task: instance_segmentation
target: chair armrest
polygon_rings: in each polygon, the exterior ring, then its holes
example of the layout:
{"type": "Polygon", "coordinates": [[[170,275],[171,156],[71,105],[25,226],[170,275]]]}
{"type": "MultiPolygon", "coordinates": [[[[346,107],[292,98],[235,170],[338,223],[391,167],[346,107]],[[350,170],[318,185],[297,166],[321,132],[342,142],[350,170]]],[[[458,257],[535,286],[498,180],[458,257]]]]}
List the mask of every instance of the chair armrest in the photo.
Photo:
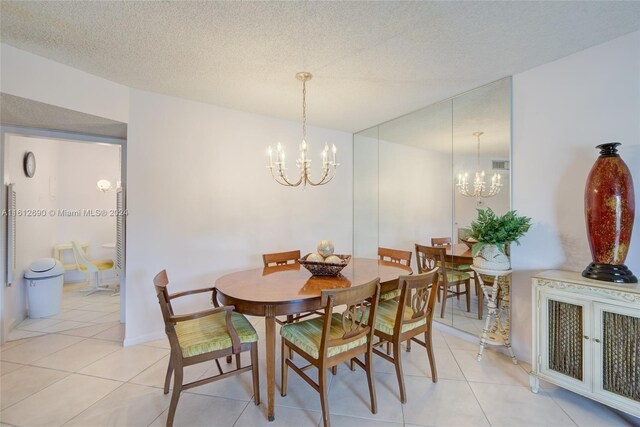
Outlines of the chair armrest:
{"type": "Polygon", "coordinates": [[[173,323],[176,323],[200,318],[205,317],[222,312],[226,312],[230,313],[234,310],[235,306],[224,306],[222,307],[218,307],[205,310],[193,313],[178,315],[173,315],[169,316],[168,320],[173,323]]]}
{"type": "Polygon", "coordinates": [[[212,287],[210,288],[205,288],[186,291],[170,294],[169,297],[170,301],[172,299],[190,295],[206,292],[211,292],[216,288],[212,287]]]}

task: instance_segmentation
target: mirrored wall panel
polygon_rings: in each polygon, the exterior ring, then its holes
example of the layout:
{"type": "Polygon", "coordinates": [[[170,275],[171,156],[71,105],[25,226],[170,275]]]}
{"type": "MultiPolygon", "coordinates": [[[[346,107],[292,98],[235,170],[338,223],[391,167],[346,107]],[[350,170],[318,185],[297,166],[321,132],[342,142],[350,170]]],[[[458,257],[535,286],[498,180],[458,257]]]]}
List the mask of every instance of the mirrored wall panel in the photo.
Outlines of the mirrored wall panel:
{"type": "Polygon", "coordinates": [[[472,275],[465,266],[472,263],[470,252],[462,240],[466,235],[466,229],[475,217],[477,208],[490,207],[498,213],[505,213],[511,206],[510,152],[511,142],[511,78],[506,78],[357,133],[354,137],[354,257],[376,257],[378,247],[407,250],[414,252],[411,265],[416,273],[415,243],[431,247],[433,238],[445,238],[451,242],[446,253],[458,255],[457,262],[449,265],[454,276],[464,278],[470,276],[470,305],[467,309],[466,283],[450,286],[443,311],[441,298],[433,319],[476,335],[481,333],[486,313],[486,304],[478,308],[478,292],[472,275]]]}

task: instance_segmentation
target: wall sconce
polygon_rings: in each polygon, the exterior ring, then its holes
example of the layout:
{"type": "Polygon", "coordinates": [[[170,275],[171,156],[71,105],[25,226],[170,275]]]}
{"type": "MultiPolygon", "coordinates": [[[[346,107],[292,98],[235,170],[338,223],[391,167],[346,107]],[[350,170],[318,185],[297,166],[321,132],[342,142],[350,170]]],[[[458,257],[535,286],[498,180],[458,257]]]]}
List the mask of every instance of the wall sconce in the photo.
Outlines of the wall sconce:
{"type": "Polygon", "coordinates": [[[110,181],[105,179],[102,179],[97,182],[97,188],[102,192],[107,192],[111,190],[113,188],[111,183],[110,181]]]}

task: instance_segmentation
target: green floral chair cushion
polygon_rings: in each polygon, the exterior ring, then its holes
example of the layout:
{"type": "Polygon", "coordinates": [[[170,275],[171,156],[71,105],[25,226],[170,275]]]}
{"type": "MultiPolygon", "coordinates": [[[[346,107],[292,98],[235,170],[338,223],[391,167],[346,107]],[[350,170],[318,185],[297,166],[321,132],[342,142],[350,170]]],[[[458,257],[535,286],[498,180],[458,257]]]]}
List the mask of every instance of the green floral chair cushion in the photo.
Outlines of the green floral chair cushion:
{"type": "MultiPolygon", "coordinates": [[[[392,336],[394,332],[395,321],[398,307],[398,302],[393,300],[381,301],[378,305],[375,325],[375,329],[392,336]]],[[[401,332],[405,332],[426,324],[426,320],[424,318],[416,322],[403,324],[401,332]]],[[[406,307],[404,314],[405,318],[409,318],[413,315],[413,311],[410,307],[406,307]]],[[[368,319],[368,309],[364,317],[368,319]]]]}
{"type": "Polygon", "coordinates": [[[466,272],[472,272],[471,265],[454,263],[446,262],[445,264],[447,269],[451,269],[466,272]]]}
{"type": "MultiPolygon", "coordinates": [[[[189,357],[232,347],[232,341],[227,329],[225,319],[226,313],[222,312],[206,317],[180,322],[175,325],[176,332],[181,349],[183,357],[189,357]]],[[[249,321],[242,314],[236,313],[232,313],[232,321],[233,325],[236,330],[241,343],[248,343],[255,342],[259,339],[257,333],[249,321]]]]}
{"type": "Polygon", "coordinates": [[[379,300],[381,301],[392,300],[400,296],[401,292],[400,288],[395,290],[389,291],[384,293],[380,295],[379,300]]]}
{"type": "Polygon", "coordinates": [[[469,273],[457,271],[447,270],[447,281],[449,282],[464,281],[471,278],[470,274],[469,273]]]}
{"type": "MultiPolygon", "coordinates": [[[[282,326],[280,332],[281,336],[304,351],[315,359],[319,359],[320,342],[321,340],[324,317],[319,317],[295,323],[290,323],[282,326]]],[[[337,346],[327,348],[327,356],[331,357],[366,343],[366,336],[348,343],[337,346]]],[[[344,333],[341,314],[335,313],[331,319],[330,335],[329,339],[338,339],[342,337],[344,333]]]]}

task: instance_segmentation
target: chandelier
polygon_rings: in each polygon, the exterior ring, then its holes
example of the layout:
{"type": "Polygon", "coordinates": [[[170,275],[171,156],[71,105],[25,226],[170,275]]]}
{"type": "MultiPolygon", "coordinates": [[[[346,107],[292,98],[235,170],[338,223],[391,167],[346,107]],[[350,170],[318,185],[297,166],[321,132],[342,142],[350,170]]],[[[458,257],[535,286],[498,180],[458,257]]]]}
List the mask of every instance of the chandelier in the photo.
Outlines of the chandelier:
{"type": "Polygon", "coordinates": [[[480,137],[484,132],[474,132],[473,135],[477,137],[477,167],[473,184],[473,189],[469,191],[468,184],[468,176],[467,172],[458,174],[458,181],[456,185],[461,195],[469,197],[475,197],[476,199],[492,197],[499,193],[502,186],[500,174],[494,173],[491,179],[491,184],[487,192],[486,192],[485,173],[480,167],[480,137]]]}
{"type": "Polygon", "coordinates": [[[326,184],[331,181],[335,174],[335,169],[340,165],[336,161],[336,146],[332,144],[332,158],[329,162],[329,146],[325,143],[322,153],[322,173],[319,180],[314,182],[310,178],[310,167],[311,161],[308,157],[309,145],[306,141],[306,82],[312,78],[312,74],[308,72],[300,72],[296,74],[296,78],[302,82],[302,142],[299,147],[299,157],[296,159],[295,164],[299,171],[299,177],[296,182],[288,178],[285,157],[285,151],[283,146],[278,142],[276,146],[275,159],[273,150],[270,145],[268,149],[269,163],[267,167],[270,171],[273,178],[280,184],[286,186],[296,187],[302,184],[304,188],[306,185],[315,186],[326,184]]]}

